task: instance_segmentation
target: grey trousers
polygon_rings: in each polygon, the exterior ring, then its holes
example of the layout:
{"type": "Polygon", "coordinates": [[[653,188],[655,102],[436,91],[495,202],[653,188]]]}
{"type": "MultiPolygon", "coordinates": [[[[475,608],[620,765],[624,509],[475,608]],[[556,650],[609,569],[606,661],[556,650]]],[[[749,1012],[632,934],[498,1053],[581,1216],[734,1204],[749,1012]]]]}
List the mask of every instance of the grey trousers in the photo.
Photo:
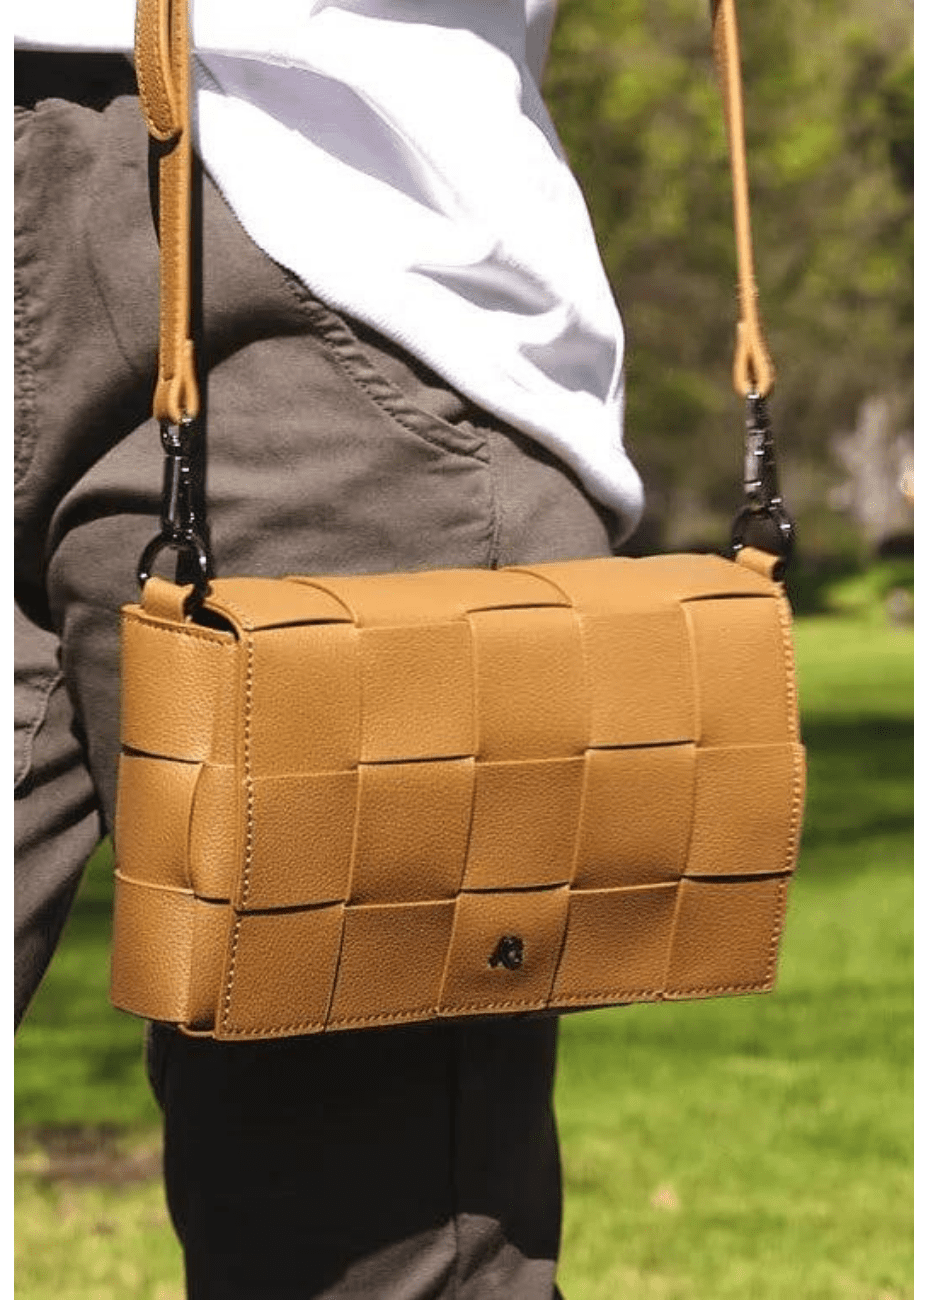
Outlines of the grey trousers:
{"type": "MultiPolygon", "coordinates": [[[[380,1300],[550,1300],[560,1231],[560,1172],[551,1102],[556,1021],[369,1031],[262,1044],[215,1045],[156,1025],[150,1033],[150,1075],[165,1116],[165,1173],[169,1206],[185,1255],[190,1297],[371,1297],[380,1300]]],[[[99,60],[91,94],[74,60],[74,75],[19,96],[16,123],[16,1015],[22,1015],[52,955],[88,854],[113,821],[118,733],[117,610],[136,596],[136,559],[158,527],[161,462],[158,431],[148,416],[154,378],[157,264],[145,128],[117,63],[109,95],[99,60]]],[[[609,553],[610,522],[558,462],[477,408],[399,349],[327,308],[254,247],[208,180],[203,187],[202,358],[207,374],[206,488],[216,565],[219,573],[341,572],[498,564],[609,553]]]]}

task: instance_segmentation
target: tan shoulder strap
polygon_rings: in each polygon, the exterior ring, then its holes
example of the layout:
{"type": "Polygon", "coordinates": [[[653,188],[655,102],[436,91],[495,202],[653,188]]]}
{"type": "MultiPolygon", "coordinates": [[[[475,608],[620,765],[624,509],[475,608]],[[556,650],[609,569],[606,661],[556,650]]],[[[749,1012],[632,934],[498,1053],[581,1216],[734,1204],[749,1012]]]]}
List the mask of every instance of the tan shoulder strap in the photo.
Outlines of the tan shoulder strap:
{"type": "Polygon", "coordinates": [[[159,163],[160,319],[158,375],[153,404],[154,417],[164,423],[178,424],[194,419],[200,409],[194,350],[191,334],[191,164],[190,57],[187,0],[138,0],[136,13],[135,62],[141,107],[150,133],[162,146],[159,163]]]}
{"type": "MultiPolygon", "coordinates": [[[[190,109],[190,63],[187,0],[138,0],[135,57],[141,104],[151,135],[164,146],[159,165],[160,210],[159,233],[161,250],[159,371],[154,400],[154,417],[174,424],[195,417],[199,404],[190,321],[191,118],[190,109]]],[[[731,166],[739,292],[739,309],[733,379],[737,394],[766,396],[772,386],[774,372],[762,333],[754,273],[744,133],[741,74],[735,0],[711,0],[714,49],[727,128],[731,166]]]]}
{"type": "Polygon", "coordinates": [[[737,325],[733,380],[736,393],[746,397],[753,392],[764,398],[772,387],[775,372],[764,339],[759,313],[757,287],[755,282],[745,141],[740,52],[735,0],[712,0],[713,44],[727,130],[731,171],[738,277],[739,319],[737,325]]]}

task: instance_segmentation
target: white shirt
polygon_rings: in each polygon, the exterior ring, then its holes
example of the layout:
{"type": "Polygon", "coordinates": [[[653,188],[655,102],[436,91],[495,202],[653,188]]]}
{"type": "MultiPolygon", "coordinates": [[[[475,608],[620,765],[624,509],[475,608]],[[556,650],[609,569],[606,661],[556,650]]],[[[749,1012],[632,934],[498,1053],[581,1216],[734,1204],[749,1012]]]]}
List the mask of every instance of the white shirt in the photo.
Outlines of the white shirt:
{"type": "MultiPolygon", "coordinates": [[[[468,398],[531,436],[571,466],[592,495],[618,514],[629,532],[642,509],[642,485],[623,448],[623,331],[584,204],[538,90],[556,0],[192,0],[197,147],[205,166],[252,239],[329,305],[365,322],[419,357],[468,398]]],[[[16,0],[15,32],[19,48],[131,51],[134,0],[16,0]]]]}

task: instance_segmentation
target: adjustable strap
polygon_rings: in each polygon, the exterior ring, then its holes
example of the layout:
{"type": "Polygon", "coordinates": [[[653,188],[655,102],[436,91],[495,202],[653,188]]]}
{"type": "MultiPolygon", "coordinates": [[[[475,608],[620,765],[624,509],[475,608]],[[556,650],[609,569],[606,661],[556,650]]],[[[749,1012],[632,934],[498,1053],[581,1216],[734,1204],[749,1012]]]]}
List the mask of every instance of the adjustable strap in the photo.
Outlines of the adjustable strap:
{"type": "Polygon", "coordinates": [[[136,12],[135,63],[141,108],[150,134],[161,146],[158,162],[158,215],[160,251],[158,372],[152,413],[159,422],[165,458],[160,532],[143,551],[137,570],[140,585],[145,587],[160,553],[168,548],[177,556],[177,582],[192,582],[198,596],[205,592],[212,572],[212,560],[194,503],[193,443],[200,403],[191,326],[191,265],[192,141],[190,91],[191,66],[187,0],[138,0],[136,12]]]}
{"type": "Polygon", "coordinates": [[[745,143],[740,52],[735,0],[712,0],[713,46],[727,130],[731,171],[738,277],[739,320],[737,324],[733,379],[736,392],[746,398],[752,393],[765,398],[772,387],[774,376],[773,366],[765,343],[759,314],[754,270],[745,143]]]}
{"type": "MultiPolygon", "coordinates": [[[[189,429],[199,409],[194,346],[191,337],[191,151],[190,54],[188,0],[138,0],[135,59],[142,109],[151,135],[164,146],[159,163],[159,232],[161,252],[159,366],[152,413],[161,422],[166,454],[165,487],[161,534],[150,544],[140,563],[139,578],[143,584],[159,551],[168,546],[191,559],[202,588],[210,570],[209,554],[198,533],[189,506],[189,429]]],[[[754,272],[745,145],[739,44],[735,0],[711,0],[714,50],[728,138],[732,183],[739,305],[733,373],[734,390],[747,401],[744,487],[747,500],[732,529],[733,550],[753,545],[787,559],[793,542],[793,527],[780,498],[766,400],[775,376],[762,331],[754,272]]]]}
{"type": "Polygon", "coordinates": [[[191,330],[191,164],[190,59],[187,0],[137,0],[135,62],[142,111],[151,136],[164,146],[159,159],[160,319],[158,376],[152,412],[159,421],[177,424],[194,420],[200,408],[191,330]]]}
{"type": "MultiPolygon", "coordinates": [[[[166,146],[159,163],[161,268],[160,295],[161,316],[159,373],[154,402],[155,417],[173,422],[195,417],[199,406],[192,341],[190,337],[190,189],[191,165],[190,66],[187,0],[138,0],[135,60],[142,109],[151,135],[166,146]]],[[[711,0],[714,50],[729,144],[738,276],[739,319],[737,323],[733,381],[737,393],[745,398],[752,392],[764,398],[772,388],[774,372],[761,327],[753,259],[738,31],[735,0],[711,0]]]]}

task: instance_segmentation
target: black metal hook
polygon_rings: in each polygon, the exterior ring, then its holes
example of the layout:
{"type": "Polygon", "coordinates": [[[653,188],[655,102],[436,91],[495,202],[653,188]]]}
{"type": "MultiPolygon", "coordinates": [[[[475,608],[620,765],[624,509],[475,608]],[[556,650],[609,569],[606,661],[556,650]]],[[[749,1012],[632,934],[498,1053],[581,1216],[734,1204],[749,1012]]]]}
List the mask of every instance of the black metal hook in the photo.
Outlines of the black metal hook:
{"type": "Polygon", "coordinates": [[[164,421],[161,427],[161,439],[165,454],[161,509],[161,531],[146,547],[139,561],[137,575],[141,587],[150,578],[155,560],[162,551],[171,548],[177,555],[177,581],[182,581],[180,574],[184,568],[184,583],[192,582],[198,599],[205,595],[212,572],[212,560],[209,549],[197,526],[190,458],[192,438],[192,421],[184,421],[176,426],[164,421]]]}
{"type": "Polygon", "coordinates": [[[746,501],[736,516],[730,533],[733,554],[748,545],[779,558],[776,577],[782,578],[793,552],[795,539],[795,526],[784,505],[779,488],[773,436],[765,398],[753,391],[746,398],[746,415],[744,485],[746,501]]]}

